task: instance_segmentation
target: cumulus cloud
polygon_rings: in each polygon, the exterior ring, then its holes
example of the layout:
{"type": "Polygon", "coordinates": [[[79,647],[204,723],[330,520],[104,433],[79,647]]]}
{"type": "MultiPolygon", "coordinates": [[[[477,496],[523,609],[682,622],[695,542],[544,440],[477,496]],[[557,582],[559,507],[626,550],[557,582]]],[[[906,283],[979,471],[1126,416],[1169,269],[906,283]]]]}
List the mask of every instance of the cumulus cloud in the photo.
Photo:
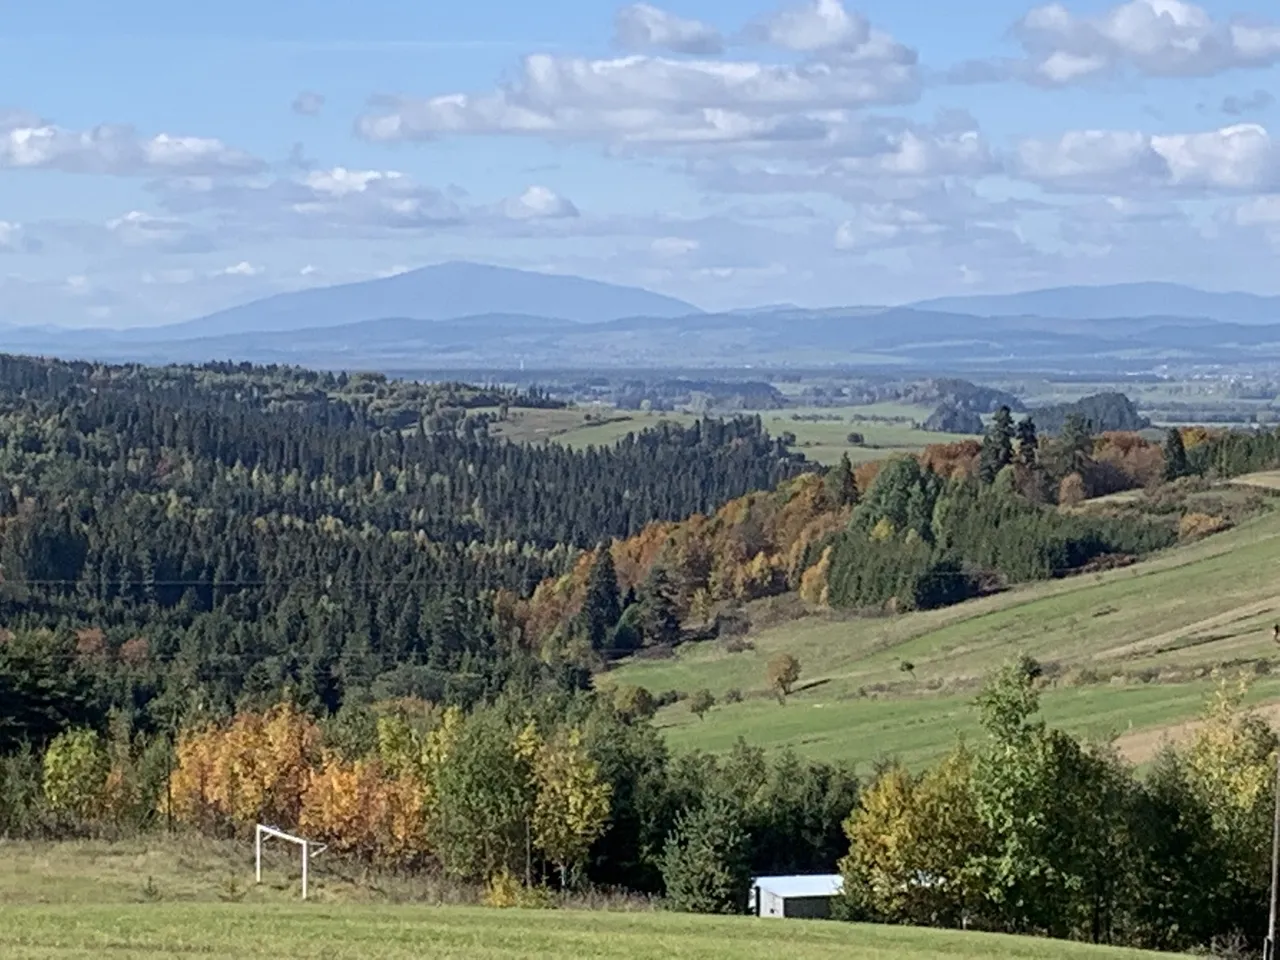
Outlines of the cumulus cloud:
{"type": "Polygon", "coordinates": [[[384,238],[414,231],[497,227],[509,223],[529,224],[576,218],[581,214],[573,201],[544,186],[533,185],[518,196],[490,204],[468,204],[460,190],[442,190],[421,184],[400,171],[336,167],[306,171],[291,177],[257,177],[230,182],[201,177],[175,178],[150,185],[166,209],[176,214],[215,216],[225,235],[266,239],[279,236],[384,238]]]}
{"type": "Polygon", "coordinates": [[[807,4],[782,10],[749,29],[748,36],[763,40],[785,49],[800,52],[839,50],[855,50],[868,43],[871,38],[870,23],[860,14],[849,12],[840,0],[812,0],[807,4]]]}
{"type": "Polygon", "coordinates": [[[775,65],[749,61],[683,60],[638,55],[605,60],[557,57],[543,54],[527,57],[517,81],[486,94],[456,94],[423,99],[402,98],[385,103],[359,117],[356,130],[366,139],[384,142],[431,139],[445,135],[506,134],[607,139],[625,143],[694,144],[822,139],[839,116],[823,116],[822,112],[914,100],[918,91],[915,65],[887,50],[888,59],[775,65]]]}
{"type": "Polygon", "coordinates": [[[1016,147],[1016,173],[1048,188],[1098,193],[1132,190],[1161,189],[1191,193],[1267,190],[1276,183],[1280,168],[1280,158],[1266,128],[1255,124],[1239,124],[1214,131],[1171,135],[1152,135],[1131,131],[1073,131],[1056,138],[1024,140],[1016,147]]]}
{"type": "MultiPolygon", "coordinates": [[[[450,94],[426,98],[378,98],[356,122],[357,133],[368,140],[383,142],[426,140],[451,135],[521,134],[550,138],[595,139],[630,145],[700,146],[751,143],[764,145],[822,141],[861,107],[912,102],[919,96],[920,82],[916,53],[847,11],[838,0],[819,0],[809,6],[787,11],[755,27],[764,40],[806,56],[775,62],[749,59],[679,58],[641,53],[602,59],[536,53],[525,58],[515,78],[488,92],[450,94]]],[[[631,46],[662,46],[690,51],[699,32],[690,20],[673,27],[669,15],[648,6],[623,11],[631,46]]]]}
{"type": "Polygon", "coordinates": [[[532,186],[518,197],[509,199],[502,204],[501,209],[506,216],[514,220],[530,220],[576,218],[580,215],[578,209],[570,200],[543,186],[532,186]]]}
{"type": "Polygon", "coordinates": [[[249,154],[230,147],[218,139],[160,134],[149,137],[140,136],[132,127],[121,125],[102,125],[83,131],[70,130],[25,113],[0,114],[0,168],[21,169],[45,169],[71,173],[141,176],[188,173],[215,176],[247,173],[263,168],[262,162],[249,154]]]}
{"type": "Polygon", "coordinates": [[[322,94],[311,91],[302,91],[293,101],[291,107],[296,114],[307,116],[316,116],[321,112],[325,104],[325,98],[322,94]]]}
{"type": "Polygon", "coordinates": [[[626,50],[663,49],[678,53],[697,55],[715,55],[722,52],[724,44],[719,31],[713,27],[696,20],[682,18],[646,3],[636,3],[619,9],[615,21],[615,43],[626,50]]]}
{"type": "Polygon", "coordinates": [[[1012,76],[1048,86],[1064,86],[1114,74],[1125,69],[1150,77],[1205,77],[1236,69],[1268,67],[1280,62],[1280,23],[1257,20],[1216,21],[1206,9],[1183,0],[1128,0],[1096,16],[1078,16],[1059,2],[1033,8],[1014,26],[1014,34],[1026,53],[1024,59],[963,64],[952,72],[952,79],[961,82],[988,81],[1012,76]]]}

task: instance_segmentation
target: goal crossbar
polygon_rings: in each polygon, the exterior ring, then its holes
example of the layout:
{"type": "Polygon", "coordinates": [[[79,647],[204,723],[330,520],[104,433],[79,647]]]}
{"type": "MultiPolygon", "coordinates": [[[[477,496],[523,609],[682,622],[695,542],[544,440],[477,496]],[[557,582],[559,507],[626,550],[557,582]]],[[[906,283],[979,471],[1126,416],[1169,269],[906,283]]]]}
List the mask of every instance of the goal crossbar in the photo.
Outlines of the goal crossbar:
{"type": "Polygon", "coordinates": [[[305,839],[285,832],[274,827],[258,824],[255,830],[255,875],[257,885],[262,883],[262,846],[264,839],[274,838],[298,845],[301,849],[301,859],[302,871],[301,875],[302,899],[307,899],[308,892],[309,862],[312,857],[320,854],[327,848],[327,844],[317,844],[305,839]]]}

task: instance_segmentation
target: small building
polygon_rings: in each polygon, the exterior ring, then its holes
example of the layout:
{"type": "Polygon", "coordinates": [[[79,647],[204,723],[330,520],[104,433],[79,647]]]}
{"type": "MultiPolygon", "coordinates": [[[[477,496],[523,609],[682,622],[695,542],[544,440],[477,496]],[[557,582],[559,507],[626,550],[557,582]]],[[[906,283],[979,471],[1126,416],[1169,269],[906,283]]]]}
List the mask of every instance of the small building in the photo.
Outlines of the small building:
{"type": "Polygon", "coordinates": [[[822,919],[831,917],[833,901],[842,891],[842,878],[839,874],[760,877],[754,878],[750,890],[749,912],[753,915],[761,917],[822,919]]]}

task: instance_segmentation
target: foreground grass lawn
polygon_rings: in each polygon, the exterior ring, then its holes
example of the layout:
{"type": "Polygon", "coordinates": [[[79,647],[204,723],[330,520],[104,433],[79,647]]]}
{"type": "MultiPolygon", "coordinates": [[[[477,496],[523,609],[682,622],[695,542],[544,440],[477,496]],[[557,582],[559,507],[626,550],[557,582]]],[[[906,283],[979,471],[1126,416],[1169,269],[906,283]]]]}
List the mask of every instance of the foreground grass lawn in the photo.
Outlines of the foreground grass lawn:
{"type": "Polygon", "coordinates": [[[393,960],[428,957],[438,960],[516,960],[569,957],[579,960],[776,960],[780,955],[792,960],[905,960],[909,958],[1089,960],[1155,957],[1148,953],[1097,948],[1084,945],[967,933],[859,926],[831,922],[758,920],[750,918],[715,919],[665,913],[533,912],[444,907],[221,904],[152,904],[128,906],[6,907],[0,925],[0,955],[8,960],[182,957],[393,960]]]}

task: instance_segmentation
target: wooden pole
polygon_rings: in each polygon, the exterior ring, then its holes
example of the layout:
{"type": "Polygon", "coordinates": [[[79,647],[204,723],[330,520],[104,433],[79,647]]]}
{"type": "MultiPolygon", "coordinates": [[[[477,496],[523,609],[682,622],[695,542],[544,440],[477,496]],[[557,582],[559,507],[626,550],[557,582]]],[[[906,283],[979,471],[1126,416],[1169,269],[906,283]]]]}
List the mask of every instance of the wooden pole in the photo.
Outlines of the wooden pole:
{"type": "Polygon", "coordinates": [[[1277,767],[1273,824],[1272,874],[1271,879],[1270,904],[1268,934],[1264,948],[1264,960],[1276,960],[1277,912],[1277,897],[1280,884],[1280,753],[1277,757],[1277,767]]]}

